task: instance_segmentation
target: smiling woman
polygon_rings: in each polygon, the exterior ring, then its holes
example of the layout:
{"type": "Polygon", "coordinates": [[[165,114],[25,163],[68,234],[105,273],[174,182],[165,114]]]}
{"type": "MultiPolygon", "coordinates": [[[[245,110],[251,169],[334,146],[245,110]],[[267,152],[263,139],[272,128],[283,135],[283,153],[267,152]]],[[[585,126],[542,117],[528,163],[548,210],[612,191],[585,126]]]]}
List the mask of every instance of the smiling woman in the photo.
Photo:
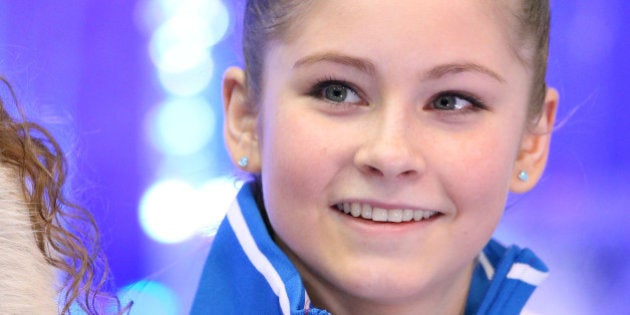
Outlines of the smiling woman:
{"type": "Polygon", "coordinates": [[[535,186],[545,168],[558,97],[554,89],[547,89],[544,81],[549,13],[548,2],[522,0],[508,4],[484,1],[296,1],[248,1],[245,16],[244,49],[247,69],[230,68],[224,76],[225,140],[234,162],[248,158],[238,165],[256,179],[242,190],[219,231],[208,258],[192,313],[235,311],[294,314],[454,314],[519,313],[535,287],[545,278],[547,268],[530,250],[503,246],[491,238],[503,213],[508,192],[526,192],[535,186]]]}

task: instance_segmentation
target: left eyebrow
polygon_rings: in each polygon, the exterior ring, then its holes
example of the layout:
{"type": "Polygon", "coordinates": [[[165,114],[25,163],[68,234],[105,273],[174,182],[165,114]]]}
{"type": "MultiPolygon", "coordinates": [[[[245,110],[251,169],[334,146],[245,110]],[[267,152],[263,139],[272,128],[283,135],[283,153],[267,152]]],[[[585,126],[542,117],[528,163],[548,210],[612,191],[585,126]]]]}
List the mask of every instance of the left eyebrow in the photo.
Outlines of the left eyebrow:
{"type": "Polygon", "coordinates": [[[450,63],[437,66],[428,71],[424,76],[424,80],[435,80],[444,77],[445,75],[454,74],[465,72],[474,72],[483,74],[488,76],[496,80],[501,83],[505,83],[507,81],[496,72],[482,65],[476,63],[470,62],[466,62],[462,63],[450,63]]]}

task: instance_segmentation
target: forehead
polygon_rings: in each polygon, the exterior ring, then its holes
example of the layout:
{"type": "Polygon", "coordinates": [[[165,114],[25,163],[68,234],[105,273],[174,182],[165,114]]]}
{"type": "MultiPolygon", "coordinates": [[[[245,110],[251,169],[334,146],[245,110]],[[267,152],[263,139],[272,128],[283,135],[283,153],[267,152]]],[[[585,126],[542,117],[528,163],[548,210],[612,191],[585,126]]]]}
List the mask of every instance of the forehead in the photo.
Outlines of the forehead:
{"type": "Polygon", "coordinates": [[[505,10],[506,6],[491,0],[428,0],[422,1],[410,0],[385,1],[381,0],[319,0],[311,2],[291,25],[283,41],[287,45],[296,53],[307,53],[313,50],[351,49],[354,54],[369,53],[377,59],[379,51],[383,58],[407,58],[415,60],[426,57],[423,52],[439,53],[439,58],[446,59],[466,57],[500,61],[512,63],[514,56],[510,40],[508,18],[505,10]]]}

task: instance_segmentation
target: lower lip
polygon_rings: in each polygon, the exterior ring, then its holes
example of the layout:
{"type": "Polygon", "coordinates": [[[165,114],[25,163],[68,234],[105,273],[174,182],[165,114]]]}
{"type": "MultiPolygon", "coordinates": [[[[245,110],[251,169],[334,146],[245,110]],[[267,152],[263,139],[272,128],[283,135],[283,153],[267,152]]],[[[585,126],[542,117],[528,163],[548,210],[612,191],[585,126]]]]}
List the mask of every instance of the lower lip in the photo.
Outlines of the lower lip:
{"type": "Polygon", "coordinates": [[[427,219],[416,221],[412,220],[407,222],[380,222],[364,219],[361,217],[355,217],[341,211],[334,207],[330,208],[346,223],[365,233],[378,233],[380,237],[386,234],[393,234],[404,233],[413,230],[421,229],[441,218],[442,214],[438,213],[427,219]]]}

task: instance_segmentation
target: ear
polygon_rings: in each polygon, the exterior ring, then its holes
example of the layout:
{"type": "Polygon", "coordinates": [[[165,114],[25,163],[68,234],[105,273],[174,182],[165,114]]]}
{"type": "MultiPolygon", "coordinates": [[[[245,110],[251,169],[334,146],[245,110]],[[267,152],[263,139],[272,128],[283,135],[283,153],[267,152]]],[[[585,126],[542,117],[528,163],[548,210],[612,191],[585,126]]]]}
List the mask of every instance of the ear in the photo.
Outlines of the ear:
{"type": "Polygon", "coordinates": [[[233,162],[241,169],[250,173],[260,173],[260,156],[258,148],[257,121],[257,112],[254,106],[249,99],[245,81],[245,72],[239,68],[233,67],[226,70],[223,79],[224,128],[224,138],[228,151],[233,162]],[[249,162],[244,166],[239,165],[238,161],[245,156],[249,162]]]}
{"type": "Polygon", "coordinates": [[[517,193],[523,193],[532,189],[540,179],[542,175],[548,159],[549,149],[559,98],[558,92],[552,88],[548,88],[542,110],[539,118],[531,125],[526,127],[519,150],[512,177],[510,184],[510,191],[517,193]],[[519,174],[523,171],[529,175],[525,180],[519,178],[519,174]]]}

